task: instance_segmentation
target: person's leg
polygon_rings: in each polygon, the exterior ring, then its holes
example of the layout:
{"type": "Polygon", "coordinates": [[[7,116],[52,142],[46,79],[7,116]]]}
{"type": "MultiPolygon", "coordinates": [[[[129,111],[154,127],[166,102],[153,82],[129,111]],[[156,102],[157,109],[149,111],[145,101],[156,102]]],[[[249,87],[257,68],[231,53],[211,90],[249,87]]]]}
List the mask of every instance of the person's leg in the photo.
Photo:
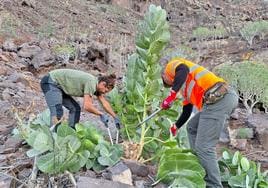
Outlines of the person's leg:
{"type": "Polygon", "coordinates": [[[195,142],[197,133],[197,129],[200,116],[200,113],[199,112],[197,113],[191,118],[187,124],[187,131],[189,142],[191,148],[194,149],[195,146],[195,142]]]}
{"type": "Polygon", "coordinates": [[[227,119],[226,120],[224,124],[223,128],[220,134],[219,142],[224,143],[229,143],[230,141],[230,137],[228,128],[229,124],[229,118],[227,119]]]}
{"type": "Polygon", "coordinates": [[[200,161],[200,162],[206,171],[206,175],[205,179],[207,184],[207,187],[216,188],[222,187],[221,182],[219,168],[217,162],[216,149],[216,145],[218,141],[220,133],[222,129],[223,125],[223,118],[209,117],[202,116],[201,112],[197,133],[195,145],[195,151],[200,161]]]}
{"type": "Polygon", "coordinates": [[[221,180],[220,177],[220,173],[217,161],[216,150],[216,145],[219,139],[220,134],[224,125],[225,120],[229,117],[232,111],[236,106],[238,101],[238,97],[231,90],[223,98],[214,104],[208,105],[204,105],[203,111],[201,112],[198,126],[196,139],[195,146],[195,150],[203,167],[204,167],[206,171],[206,175],[205,179],[208,187],[215,188],[222,188],[221,180]]]}
{"type": "Polygon", "coordinates": [[[79,122],[81,109],[80,105],[70,96],[66,94],[64,94],[63,97],[63,106],[67,108],[69,111],[69,119],[68,117],[69,125],[70,127],[75,128],[75,124],[79,122]]]}
{"type": "Polygon", "coordinates": [[[51,119],[50,122],[50,126],[59,123],[59,122],[63,116],[62,99],[62,92],[56,85],[52,84],[50,79],[49,76],[45,76],[41,81],[41,88],[44,94],[46,102],[50,111],[50,115],[51,119]]]}

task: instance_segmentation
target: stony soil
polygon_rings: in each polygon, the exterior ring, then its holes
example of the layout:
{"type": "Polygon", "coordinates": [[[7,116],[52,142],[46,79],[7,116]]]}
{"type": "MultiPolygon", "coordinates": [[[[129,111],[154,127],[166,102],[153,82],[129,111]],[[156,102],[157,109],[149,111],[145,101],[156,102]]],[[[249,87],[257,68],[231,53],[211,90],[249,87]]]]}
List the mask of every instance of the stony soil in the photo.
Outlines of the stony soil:
{"type": "MultiPolygon", "coordinates": [[[[36,114],[46,108],[45,102],[39,86],[40,78],[50,70],[63,67],[74,68],[90,72],[97,76],[106,73],[117,72],[119,85],[126,69],[127,58],[135,49],[134,43],[137,24],[142,18],[150,3],[161,5],[167,10],[172,35],[172,39],[168,49],[172,51],[182,47],[190,59],[211,69],[218,65],[229,61],[238,62],[245,60],[254,60],[268,63],[268,34],[261,40],[257,35],[250,46],[241,36],[240,30],[248,21],[268,20],[268,1],[258,0],[247,1],[215,0],[202,1],[190,0],[177,0],[173,1],[161,0],[151,0],[147,1],[137,0],[114,0],[100,1],[78,0],[45,0],[41,1],[35,0],[0,0],[0,121],[0,166],[9,166],[8,172],[18,175],[20,180],[29,175],[32,161],[25,156],[25,152],[28,148],[18,140],[11,138],[11,131],[18,124],[14,117],[15,112],[19,113],[22,118],[27,118],[31,113],[36,114]],[[201,26],[215,28],[224,27],[227,31],[226,36],[204,39],[199,39],[192,36],[192,31],[201,26]],[[59,54],[56,47],[65,45],[73,46],[75,50],[71,55],[59,54]]],[[[262,163],[264,168],[268,168],[268,146],[261,143],[268,143],[264,136],[255,131],[268,127],[267,115],[257,109],[253,121],[248,121],[241,107],[240,113],[233,118],[231,128],[235,130],[239,127],[253,126],[255,132],[254,137],[247,140],[241,144],[219,144],[218,151],[225,147],[235,150],[240,149],[248,158],[262,163]]],[[[81,120],[91,119],[104,128],[99,122],[98,118],[83,111],[81,120]]]]}

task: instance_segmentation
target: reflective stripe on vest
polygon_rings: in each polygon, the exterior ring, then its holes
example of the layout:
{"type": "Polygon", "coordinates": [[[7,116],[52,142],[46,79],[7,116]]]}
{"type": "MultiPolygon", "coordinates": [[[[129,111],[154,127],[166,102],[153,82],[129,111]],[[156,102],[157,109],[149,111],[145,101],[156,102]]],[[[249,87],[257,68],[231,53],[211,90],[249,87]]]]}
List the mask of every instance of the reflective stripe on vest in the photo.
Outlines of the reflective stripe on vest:
{"type": "MultiPolygon", "coordinates": [[[[191,80],[188,86],[186,93],[186,98],[189,102],[190,100],[191,94],[194,87],[196,83],[195,80],[197,80],[209,73],[211,72],[205,69],[195,75],[194,80],[191,80]]],[[[194,66],[190,67],[190,71],[189,74],[193,73],[196,69],[200,67],[199,65],[195,64],[194,66]]],[[[182,86],[181,88],[184,93],[185,93],[186,85],[186,81],[182,86]]]]}

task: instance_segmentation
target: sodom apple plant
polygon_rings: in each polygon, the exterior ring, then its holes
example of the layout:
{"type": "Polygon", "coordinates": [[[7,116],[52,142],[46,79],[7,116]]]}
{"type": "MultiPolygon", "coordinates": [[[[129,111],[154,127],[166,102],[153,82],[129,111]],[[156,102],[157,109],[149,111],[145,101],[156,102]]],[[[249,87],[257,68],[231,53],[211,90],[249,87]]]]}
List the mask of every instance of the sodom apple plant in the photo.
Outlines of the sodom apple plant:
{"type": "Polygon", "coordinates": [[[155,118],[138,127],[136,125],[160,107],[160,102],[163,98],[163,92],[161,92],[162,85],[161,76],[160,76],[162,68],[159,63],[160,57],[162,52],[170,40],[169,26],[166,17],[166,11],[161,8],[154,5],[151,5],[148,12],[146,13],[143,21],[139,23],[135,42],[136,48],[136,52],[131,55],[127,63],[127,71],[124,80],[124,87],[122,91],[113,91],[111,95],[110,95],[113,102],[113,106],[119,115],[124,125],[124,131],[129,140],[139,143],[139,150],[137,156],[137,160],[143,154],[149,157],[148,153],[155,153],[159,145],[162,141],[158,138],[168,138],[168,128],[169,122],[165,119],[163,117],[169,116],[169,118],[176,118],[178,114],[176,110],[171,109],[161,113],[161,118],[155,118]]]}

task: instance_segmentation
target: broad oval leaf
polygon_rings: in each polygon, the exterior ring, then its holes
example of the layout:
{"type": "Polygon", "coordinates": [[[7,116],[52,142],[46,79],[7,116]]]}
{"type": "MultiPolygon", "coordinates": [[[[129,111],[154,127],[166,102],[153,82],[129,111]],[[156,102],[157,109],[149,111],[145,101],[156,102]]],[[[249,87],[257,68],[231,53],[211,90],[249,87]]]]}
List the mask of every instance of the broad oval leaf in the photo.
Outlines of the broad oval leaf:
{"type": "Polygon", "coordinates": [[[248,159],[246,157],[242,157],[240,163],[243,170],[244,171],[248,171],[250,167],[250,165],[248,159]]]}
{"type": "Polygon", "coordinates": [[[233,157],[232,162],[233,165],[238,165],[239,157],[240,154],[239,151],[236,151],[233,157]]]}
{"type": "MultiPolygon", "coordinates": [[[[62,125],[61,124],[58,128],[57,133],[58,136],[65,137],[69,135],[75,135],[75,130],[66,124],[62,125]]],[[[80,126],[75,126],[78,127],[80,126]]]]}
{"type": "Polygon", "coordinates": [[[228,151],[224,151],[222,154],[223,159],[226,160],[230,159],[230,155],[229,155],[228,151]]]}
{"type": "Polygon", "coordinates": [[[31,149],[26,152],[27,156],[31,158],[32,157],[38,156],[39,155],[43,153],[43,151],[32,149],[31,149]]]}
{"type": "Polygon", "coordinates": [[[108,157],[100,156],[101,157],[97,157],[99,158],[97,159],[100,165],[101,164],[103,166],[112,166],[114,164],[112,160],[108,157]]]}
{"type": "Polygon", "coordinates": [[[42,151],[44,152],[48,150],[49,148],[48,140],[48,136],[42,132],[39,133],[39,135],[38,133],[34,142],[33,147],[36,150],[42,151]]]}

